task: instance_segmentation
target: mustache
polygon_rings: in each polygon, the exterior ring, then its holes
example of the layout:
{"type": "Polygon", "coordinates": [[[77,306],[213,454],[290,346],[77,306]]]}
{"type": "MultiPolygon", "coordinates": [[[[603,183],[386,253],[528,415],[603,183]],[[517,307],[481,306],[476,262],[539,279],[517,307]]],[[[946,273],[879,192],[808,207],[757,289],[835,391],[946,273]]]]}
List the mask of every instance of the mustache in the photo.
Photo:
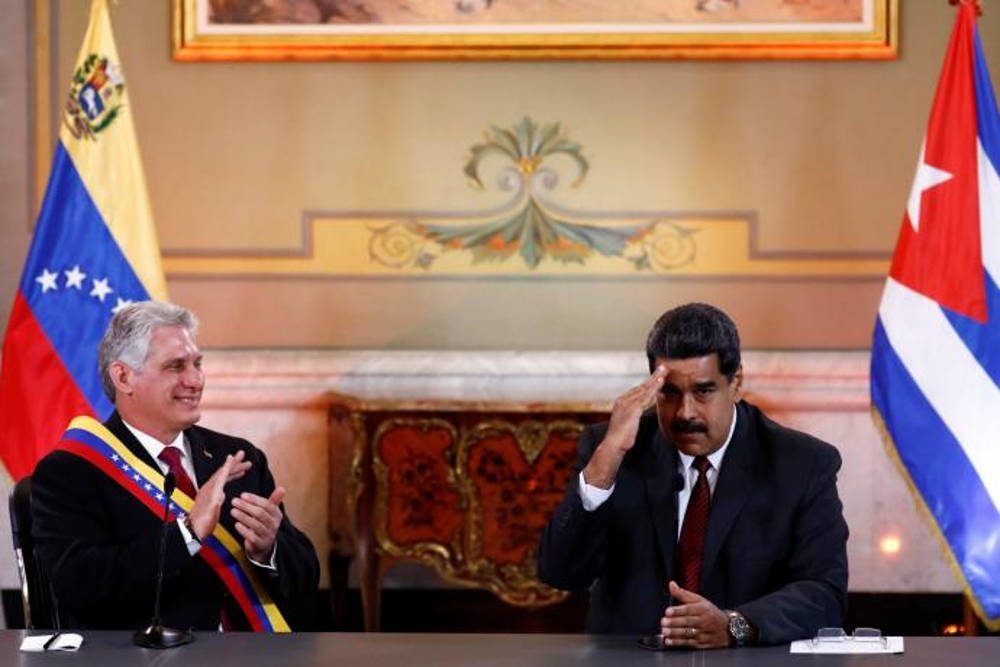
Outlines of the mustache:
{"type": "Polygon", "coordinates": [[[707,433],[707,426],[699,421],[691,420],[675,419],[670,422],[670,431],[677,434],[702,433],[707,433]]]}

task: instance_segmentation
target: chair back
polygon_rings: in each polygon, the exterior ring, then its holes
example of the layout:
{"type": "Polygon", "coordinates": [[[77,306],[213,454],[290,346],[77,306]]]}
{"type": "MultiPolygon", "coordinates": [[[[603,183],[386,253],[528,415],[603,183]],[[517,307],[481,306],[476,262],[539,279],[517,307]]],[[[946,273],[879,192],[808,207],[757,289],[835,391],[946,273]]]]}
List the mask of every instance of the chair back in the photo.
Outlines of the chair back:
{"type": "Polygon", "coordinates": [[[24,611],[25,627],[31,629],[47,629],[59,627],[54,614],[54,607],[49,584],[37,560],[31,528],[31,476],[26,476],[16,483],[9,497],[9,509],[14,551],[21,582],[21,591],[24,611]]]}

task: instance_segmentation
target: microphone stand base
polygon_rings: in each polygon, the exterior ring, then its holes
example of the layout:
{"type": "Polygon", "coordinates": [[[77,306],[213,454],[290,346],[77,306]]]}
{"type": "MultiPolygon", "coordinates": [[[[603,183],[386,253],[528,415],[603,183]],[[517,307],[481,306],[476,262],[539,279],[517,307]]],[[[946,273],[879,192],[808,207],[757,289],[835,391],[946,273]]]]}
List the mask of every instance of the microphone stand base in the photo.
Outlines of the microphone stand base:
{"type": "Polygon", "coordinates": [[[161,649],[173,648],[190,643],[194,640],[194,634],[189,630],[181,630],[165,627],[159,624],[154,624],[143,630],[137,630],[133,636],[133,640],[136,645],[144,648],[161,649]]]}

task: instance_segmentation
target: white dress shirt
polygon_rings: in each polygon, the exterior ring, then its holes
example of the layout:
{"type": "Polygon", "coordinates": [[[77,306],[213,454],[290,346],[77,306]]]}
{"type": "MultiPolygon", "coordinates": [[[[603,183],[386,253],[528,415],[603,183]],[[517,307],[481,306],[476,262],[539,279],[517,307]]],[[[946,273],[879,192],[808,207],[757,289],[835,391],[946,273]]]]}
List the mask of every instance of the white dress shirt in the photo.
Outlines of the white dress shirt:
{"type": "MultiPolygon", "coordinates": [[[[183,432],[179,433],[172,443],[165,445],[155,438],[141,431],[129,424],[122,419],[123,423],[152,458],[164,475],[170,471],[167,463],[159,458],[164,449],[169,446],[177,447],[181,453],[180,462],[181,466],[190,479],[196,490],[198,485],[190,453],[190,448],[185,439],[183,432]]],[[[181,532],[190,555],[194,556],[201,549],[201,543],[188,529],[184,522],[176,522],[181,532]]]]}
{"type": "MultiPolygon", "coordinates": [[[[677,472],[684,476],[685,481],[684,488],[678,492],[678,504],[677,529],[679,538],[685,512],[694,486],[697,480],[699,472],[693,466],[694,457],[679,451],[679,459],[677,472]]],[[[583,507],[587,511],[594,511],[604,503],[612,494],[615,487],[614,483],[608,490],[587,484],[582,471],[579,474],[579,492],[583,507]]],[[[710,493],[714,493],[722,460],[735,431],[737,416],[736,406],[733,405],[733,415],[728,435],[722,446],[707,457],[711,466],[706,472],[710,489],[710,493]]]]}

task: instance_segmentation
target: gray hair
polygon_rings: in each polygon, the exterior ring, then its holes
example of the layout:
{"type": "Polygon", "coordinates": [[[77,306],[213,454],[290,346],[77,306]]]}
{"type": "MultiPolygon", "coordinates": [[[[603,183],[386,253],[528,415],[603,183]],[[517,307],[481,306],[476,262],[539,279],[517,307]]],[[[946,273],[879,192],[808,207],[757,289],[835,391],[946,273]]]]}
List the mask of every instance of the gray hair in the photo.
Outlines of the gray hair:
{"type": "Polygon", "coordinates": [[[197,318],[187,309],[170,303],[153,301],[144,301],[128,305],[120,309],[112,318],[98,348],[98,364],[104,391],[113,404],[117,395],[110,373],[110,367],[114,362],[119,361],[135,369],[141,369],[148,355],[150,341],[155,328],[163,326],[176,326],[187,330],[192,337],[196,336],[199,324],[197,318]]]}

